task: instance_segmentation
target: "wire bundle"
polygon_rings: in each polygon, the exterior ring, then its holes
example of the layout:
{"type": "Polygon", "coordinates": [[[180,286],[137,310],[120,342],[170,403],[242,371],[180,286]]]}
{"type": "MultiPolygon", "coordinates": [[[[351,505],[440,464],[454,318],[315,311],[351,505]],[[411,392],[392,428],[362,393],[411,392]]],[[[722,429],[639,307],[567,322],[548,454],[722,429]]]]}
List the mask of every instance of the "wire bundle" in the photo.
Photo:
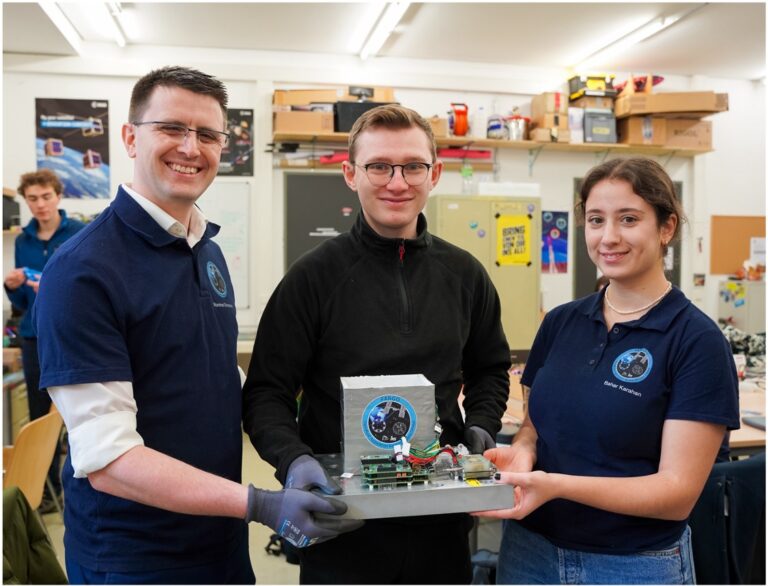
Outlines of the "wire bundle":
{"type": "Polygon", "coordinates": [[[403,459],[412,465],[424,466],[433,462],[441,453],[445,452],[450,454],[454,464],[458,464],[458,458],[456,453],[450,446],[440,447],[438,439],[422,450],[411,447],[408,455],[403,459]]]}

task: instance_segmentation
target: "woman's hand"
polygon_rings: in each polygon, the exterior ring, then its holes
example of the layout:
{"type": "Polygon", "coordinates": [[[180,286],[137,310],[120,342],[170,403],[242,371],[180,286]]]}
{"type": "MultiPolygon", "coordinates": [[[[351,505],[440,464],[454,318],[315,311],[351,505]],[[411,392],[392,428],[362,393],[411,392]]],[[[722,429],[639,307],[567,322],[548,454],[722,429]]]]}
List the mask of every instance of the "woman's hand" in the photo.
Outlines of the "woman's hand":
{"type": "Polygon", "coordinates": [[[543,504],[556,497],[553,488],[553,476],[541,471],[520,473],[516,472],[501,472],[496,474],[497,482],[514,485],[515,501],[513,508],[506,509],[483,511],[471,514],[475,516],[504,519],[523,519],[543,504]]]}
{"type": "Polygon", "coordinates": [[[497,470],[501,472],[532,472],[536,457],[535,452],[529,448],[521,444],[514,444],[508,447],[499,447],[487,450],[483,454],[484,457],[493,463],[497,470]]]}

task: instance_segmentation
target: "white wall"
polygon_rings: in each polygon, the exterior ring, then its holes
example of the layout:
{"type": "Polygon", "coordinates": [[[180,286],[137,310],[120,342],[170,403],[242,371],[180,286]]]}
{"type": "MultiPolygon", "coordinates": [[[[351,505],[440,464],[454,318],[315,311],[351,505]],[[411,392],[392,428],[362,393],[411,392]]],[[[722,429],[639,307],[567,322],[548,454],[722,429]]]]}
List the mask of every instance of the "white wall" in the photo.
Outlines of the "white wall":
{"type": "MultiPolygon", "coordinates": [[[[525,112],[533,94],[556,87],[567,73],[520,68],[487,68],[481,64],[437,63],[403,60],[372,60],[361,66],[357,60],[329,59],[314,55],[215,50],[200,51],[132,48],[119,53],[105,49],[100,56],[88,59],[37,57],[6,55],[4,61],[3,108],[3,186],[15,187],[19,174],[35,168],[34,99],[38,97],[107,99],[110,106],[110,146],[112,190],[131,178],[132,166],[120,142],[120,125],[126,119],[130,89],[138,77],[155,67],[173,63],[197,67],[222,79],[230,90],[230,107],[255,109],[254,177],[250,180],[253,202],[250,221],[254,246],[251,256],[251,296],[248,309],[238,312],[242,332],[251,333],[272,290],[282,276],[283,240],[283,173],[272,167],[272,157],[261,148],[271,141],[271,95],[274,88],[311,87],[325,83],[393,85],[397,100],[427,116],[446,112],[453,100],[468,103],[471,112],[481,105],[504,114],[517,105],[525,112]]],[[[692,273],[708,273],[709,216],[713,214],[765,215],[765,88],[762,83],[694,77],[668,76],[661,88],[668,91],[702,89],[730,93],[730,111],[712,117],[715,152],[691,159],[659,157],[674,180],[683,181],[685,207],[691,221],[683,242],[682,281],[684,291],[713,318],[716,310],[716,277],[708,275],[706,288],[692,287],[692,273]],[[699,236],[703,238],[703,252],[699,254],[694,244],[699,236]]],[[[527,150],[497,150],[499,169],[496,180],[537,183],[541,185],[542,210],[572,210],[572,179],[583,176],[603,155],[563,152],[542,152],[529,175],[527,150]]],[[[543,306],[546,310],[571,299],[572,275],[542,275],[543,306]]],[[[447,172],[433,193],[458,193],[462,189],[459,174],[447,172]]],[[[104,201],[65,200],[63,208],[90,213],[108,203],[104,201]]],[[[12,264],[12,241],[4,237],[4,272],[12,264]]],[[[569,242],[570,259],[574,251],[572,236],[569,242]]],[[[22,221],[27,222],[30,214],[23,209],[22,221]]]]}

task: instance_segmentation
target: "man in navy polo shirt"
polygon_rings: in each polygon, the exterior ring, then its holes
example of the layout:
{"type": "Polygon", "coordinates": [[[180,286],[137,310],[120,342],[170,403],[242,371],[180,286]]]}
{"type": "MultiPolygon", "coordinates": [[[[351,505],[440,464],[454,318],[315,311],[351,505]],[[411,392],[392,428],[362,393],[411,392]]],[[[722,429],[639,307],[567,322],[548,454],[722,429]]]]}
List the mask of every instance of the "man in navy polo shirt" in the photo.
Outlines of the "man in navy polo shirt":
{"type": "Polygon", "coordinates": [[[334,536],[346,527],[339,522],[316,522],[311,512],[343,513],[344,505],[298,489],[271,492],[241,485],[241,380],[236,361],[237,326],[232,282],[221,250],[211,239],[220,229],[208,221],[194,204],[216,176],[221,152],[229,136],[225,133],[227,94],[223,83],[199,71],[170,66],[148,73],[133,88],[128,122],[122,126],[122,138],[129,157],[135,159],[133,183],[121,185],[115,200],[92,224],[62,246],[46,268],[35,310],[41,362],[41,387],[47,388],[69,429],[70,452],[64,468],[66,565],[70,583],[255,583],[249,558],[246,521],[260,521],[305,546],[334,536]]]}

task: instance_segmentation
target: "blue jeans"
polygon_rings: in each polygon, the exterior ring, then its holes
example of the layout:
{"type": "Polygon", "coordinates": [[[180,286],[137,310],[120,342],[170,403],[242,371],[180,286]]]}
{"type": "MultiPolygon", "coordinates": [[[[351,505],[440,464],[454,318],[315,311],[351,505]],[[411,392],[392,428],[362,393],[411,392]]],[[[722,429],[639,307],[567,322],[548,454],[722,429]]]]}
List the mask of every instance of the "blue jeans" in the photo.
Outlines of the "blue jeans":
{"type": "Polygon", "coordinates": [[[505,521],[497,571],[497,584],[695,584],[695,579],[689,526],[678,541],[663,550],[649,551],[636,554],[606,554],[585,552],[557,547],[541,535],[527,530],[514,521],[505,521]]]}

